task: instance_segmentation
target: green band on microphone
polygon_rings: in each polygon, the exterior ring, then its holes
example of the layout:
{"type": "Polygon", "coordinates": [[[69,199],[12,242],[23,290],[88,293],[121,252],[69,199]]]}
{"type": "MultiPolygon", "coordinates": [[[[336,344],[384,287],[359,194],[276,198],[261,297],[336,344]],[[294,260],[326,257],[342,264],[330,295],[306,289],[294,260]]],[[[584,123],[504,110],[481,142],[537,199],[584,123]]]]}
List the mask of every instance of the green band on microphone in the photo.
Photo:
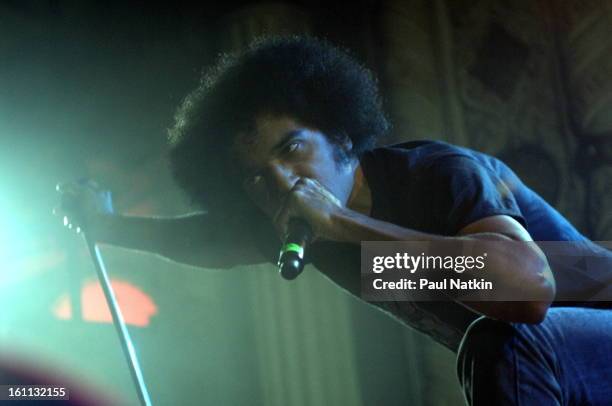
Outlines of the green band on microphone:
{"type": "Polygon", "coordinates": [[[293,251],[297,253],[302,259],[304,251],[303,247],[297,244],[293,243],[288,243],[283,246],[282,251],[283,252],[293,251]]]}

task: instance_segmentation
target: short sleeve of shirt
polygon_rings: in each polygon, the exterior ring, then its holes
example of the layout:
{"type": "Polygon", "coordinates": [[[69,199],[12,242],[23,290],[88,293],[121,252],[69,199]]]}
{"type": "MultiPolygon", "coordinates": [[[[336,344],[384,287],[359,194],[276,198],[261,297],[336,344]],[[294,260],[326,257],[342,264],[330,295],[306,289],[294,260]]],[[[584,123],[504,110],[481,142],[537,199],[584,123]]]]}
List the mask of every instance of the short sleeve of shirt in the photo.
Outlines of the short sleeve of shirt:
{"type": "Polygon", "coordinates": [[[440,229],[445,230],[445,235],[455,235],[463,228],[471,223],[483,218],[496,215],[509,215],[526,227],[526,222],[520,210],[516,200],[509,186],[495,170],[484,165],[474,158],[467,155],[452,155],[439,157],[429,163],[427,171],[432,181],[427,187],[431,193],[433,215],[441,222],[440,229]]]}

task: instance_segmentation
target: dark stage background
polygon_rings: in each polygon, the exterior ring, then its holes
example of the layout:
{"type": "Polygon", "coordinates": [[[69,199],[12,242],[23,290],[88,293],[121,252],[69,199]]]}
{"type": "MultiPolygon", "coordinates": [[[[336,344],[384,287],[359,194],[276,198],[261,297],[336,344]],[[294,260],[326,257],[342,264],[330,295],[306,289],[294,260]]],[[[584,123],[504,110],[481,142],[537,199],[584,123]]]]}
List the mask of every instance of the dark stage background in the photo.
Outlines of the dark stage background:
{"type": "MultiPolygon", "coordinates": [[[[57,201],[55,182],[89,176],[114,191],[116,211],[136,215],[179,215],[193,210],[171,179],[165,159],[167,130],[180,99],[196,84],[200,71],[223,50],[239,49],[255,35],[267,33],[312,33],[349,47],[380,76],[385,101],[396,128],[388,142],[426,138],[450,141],[501,157],[538,192],[594,240],[612,240],[612,2],[607,0],[469,1],[460,0],[356,1],[351,6],[318,2],[221,2],[207,4],[0,0],[0,342],[2,354],[16,356],[78,378],[127,404],[136,404],[136,396],[86,250],[82,242],[50,214],[57,201]]],[[[452,353],[337,288],[311,268],[294,283],[284,282],[270,265],[225,271],[184,266],[147,254],[106,246],[102,250],[135,341],[155,405],[462,405],[452,353]]]]}

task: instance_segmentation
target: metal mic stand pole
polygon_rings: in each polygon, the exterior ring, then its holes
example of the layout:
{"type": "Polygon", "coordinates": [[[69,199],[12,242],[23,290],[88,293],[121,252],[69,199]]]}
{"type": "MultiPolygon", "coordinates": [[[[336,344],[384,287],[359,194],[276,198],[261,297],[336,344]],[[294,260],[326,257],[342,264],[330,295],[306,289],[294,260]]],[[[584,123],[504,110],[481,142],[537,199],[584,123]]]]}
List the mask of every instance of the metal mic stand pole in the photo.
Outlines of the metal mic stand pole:
{"type": "Polygon", "coordinates": [[[129,334],[108,277],[98,246],[89,238],[85,232],[80,232],[82,233],[95,267],[99,281],[105,296],[110,311],[112,316],[113,322],[119,336],[119,340],[128,364],[130,372],[135,384],[140,401],[143,406],[150,406],[152,405],[144,380],[143,376],[137,356],[129,334]]]}

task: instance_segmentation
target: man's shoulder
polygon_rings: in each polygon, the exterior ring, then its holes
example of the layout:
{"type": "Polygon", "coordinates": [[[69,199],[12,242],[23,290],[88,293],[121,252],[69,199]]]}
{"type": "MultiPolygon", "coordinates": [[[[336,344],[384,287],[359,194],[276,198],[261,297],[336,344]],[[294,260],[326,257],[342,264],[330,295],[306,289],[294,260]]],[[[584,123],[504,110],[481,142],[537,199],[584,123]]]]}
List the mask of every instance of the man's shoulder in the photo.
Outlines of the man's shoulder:
{"type": "Polygon", "coordinates": [[[397,169],[402,168],[415,170],[421,168],[428,168],[434,165],[443,164],[450,161],[458,159],[469,159],[483,163],[493,158],[487,154],[443,141],[435,140],[414,140],[405,142],[378,147],[368,151],[368,155],[373,162],[388,169],[397,169]]]}
{"type": "Polygon", "coordinates": [[[521,182],[511,169],[500,160],[491,155],[468,148],[437,140],[416,140],[375,148],[369,152],[369,157],[364,164],[364,171],[369,180],[373,177],[368,174],[373,174],[378,178],[387,179],[386,184],[401,187],[409,187],[415,190],[419,188],[430,192],[437,191],[444,191],[452,186],[459,190],[469,182],[478,182],[482,184],[502,178],[512,182],[517,188],[521,186],[521,182]]]}

